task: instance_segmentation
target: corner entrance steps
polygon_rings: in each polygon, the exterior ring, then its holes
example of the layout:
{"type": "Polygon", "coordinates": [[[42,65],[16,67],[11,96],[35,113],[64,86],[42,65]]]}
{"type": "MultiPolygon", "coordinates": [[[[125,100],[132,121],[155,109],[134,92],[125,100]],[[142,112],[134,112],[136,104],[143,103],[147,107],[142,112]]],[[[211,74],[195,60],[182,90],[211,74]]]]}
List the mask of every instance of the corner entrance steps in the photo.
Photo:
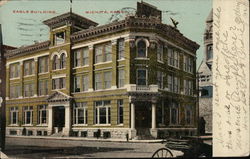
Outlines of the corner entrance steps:
{"type": "Polygon", "coordinates": [[[0,151],[0,159],[8,159],[8,155],[7,157],[4,153],[0,151]]]}
{"type": "Polygon", "coordinates": [[[51,137],[63,137],[64,136],[61,130],[60,132],[52,134],[51,137]]]}
{"type": "Polygon", "coordinates": [[[137,129],[137,134],[138,140],[149,140],[156,139],[151,135],[150,130],[149,128],[148,128],[137,128],[136,131],[137,129]]]}

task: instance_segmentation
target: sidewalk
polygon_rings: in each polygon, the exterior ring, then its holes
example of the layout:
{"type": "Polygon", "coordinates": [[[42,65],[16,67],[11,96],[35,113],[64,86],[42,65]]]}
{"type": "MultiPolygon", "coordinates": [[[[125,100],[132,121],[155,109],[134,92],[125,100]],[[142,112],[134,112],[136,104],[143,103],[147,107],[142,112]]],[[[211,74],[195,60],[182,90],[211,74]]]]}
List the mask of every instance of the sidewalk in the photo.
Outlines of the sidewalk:
{"type": "Polygon", "coordinates": [[[129,143],[127,142],[132,143],[161,143],[162,141],[162,139],[148,140],[133,140],[135,139],[127,141],[126,139],[114,139],[110,138],[108,139],[98,138],[100,139],[94,138],[90,138],[74,137],[59,137],[43,136],[5,136],[8,138],[26,138],[43,139],[60,140],[71,140],[82,141],[86,141],[103,142],[124,142],[129,143]]]}

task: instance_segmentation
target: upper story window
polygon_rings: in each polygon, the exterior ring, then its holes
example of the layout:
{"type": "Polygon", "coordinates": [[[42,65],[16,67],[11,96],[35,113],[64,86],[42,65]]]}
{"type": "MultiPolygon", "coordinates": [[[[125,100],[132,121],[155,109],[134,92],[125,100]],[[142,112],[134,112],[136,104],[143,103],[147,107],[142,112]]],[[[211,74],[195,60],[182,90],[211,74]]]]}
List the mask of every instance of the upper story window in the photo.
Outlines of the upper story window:
{"type": "Polygon", "coordinates": [[[125,81],[125,70],[123,69],[119,69],[118,72],[118,88],[124,87],[125,81]]]}
{"type": "Polygon", "coordinates": [[[52,79],[52,88],[53,90],[58,89],[62,89],[66,88],[66,81],[65,77],[61,77],[63,78],[58,78],[52,79]]]}
{"type": "Polygon", "coordinates": [[[189,56],[185,55],[183,57],[183,63],[184,71],[188,72],[193,73],[193,66],[194,62],[193,64],[193,58],[189,56]]]}
{"type": "Polygon", "coordinates": [[[66,56],[63,52],[61,55],[60,62],[60,69],[62,69],[66,67],[66,56]]]}
{"type": "Polygon", "coordinates": [[[95,64],[99,63],[104,62],[112,61],[112,49],[111,49],[112,47],[110,42],[107,43],[103,44],[102,44],[95,46],[94,53],[95,51],[95,64]]]}
{"type": "Polygon", "coordinates": [[[137,85],[139,85],[146,86],[147,84],[147,69],[137,69],[137,77],[136,75],[137,79],[137,85]]]}
{"type": "Polygon", "coordinates": [[[163,72],[159,71],[157,71],[157,80],[158,88],[163,89],[163,79],[164,77],[163,72]]]}
{"type": "Polygon", "coordinates": [[[24,97],[29,97],[34,96],[35,93],[34,88],[34,83],[27,83],[29,84],[24,84],[24,97]]]}
{"type": "Polygon", "coordinates": [[[123,59],[124,59],[125,49],[125,44],[124,39],[119,39],[118,42],[118,60],[123,59]]]}
{"type": "Polygon", "coordinates": [[[207,45],[207,49],[206,47],[207,51],[207,60],[209,60],[213,58],[213,45],[207,45]]]}
{"type": "Polygon", "coordinates": [[[81,76],[74,76],[74,86],[73,84],[74,88],[74,92],[80,92],[81,91],[80,87],[82,86],[80,86],[81,80],[81,76]]]}
{"type": "Polygon", "coordinates": [[[15,78],[20,77],[20,63],[14,63],[16,64],[11,64],[10,67],[10,78],[15,78]]]}
{"type": "Polygon", "coordinates": [[[52,65],[53,70],[59,69],[59,59],[57,55],[54,55],[53,60],[53,67],[52,65]]]}
{"type": "Polygon", "coordinates": [[[35,61],[33,60],[26,60],[28,61],[24,61],[24,76],[31,75],[35,74],[35,61]]]}
{"type": "Polygon", "coordinates": [[[78,67],[81,66],[81,50],[79,49],[77,50],[75,50],[74,53],[74,67],[78,67]]]}
{"type": "Polygon", "coordinates": [[[105,72],[95,73],[95,90],[106,89],[111,88],[112,74],[112,72],[111,71],[107,71],[105,72]]]}
{"type": "Polygon", "coordinates": [[[88,48],[83,48],[82,61],[83,66],[89,65],[89,52],[88,48]]]}
{"type": "Polygon", "coordinates": [[[39,57],[38,61],[38,65],[39,69],[38,67],[39,71],[38,69],[39,73],[41,73],[48,72],[49,64],[49,57],[47,56],[43,56],[45,57],[39,57]]]}
{"type": "Polygon", "coordinates": [[[193,81],[191,80],[184,80],[184,94],[187,95],[193,95],[193,81]]]}
{"type": "Polygon", "coordinates": [[[180,91],[180,78],[172,75],[168,75],[168,89],[170,92],[179,93],[180,91]]]}
{"type": "Polygon", "coordinates": [[[59,32],[55,34],[54,37],[54,44],[57,45],[65,43],[65,32],[59,32]]]}
{"type": "Polygon", "coordinates": [[[163,62],[163,56],[164,52],[163,54],[164,45],[160,43],[159,45],[158,43],[157,50],[157,60],[161,62],[163,62]]]}
{"type": "Polygon", "coordinates": [[[10,98],[19,98],[17,97],[21,96],[21,89],[20,85],[11,85],[10,88],[10,98]]]}
{"type": "Polygon", "coordinates": [[[169,49],[168,52],[168,65],[178,68],[179,68],[179,55],[180,57],[179,52],[172,50],[174,49],[169,49]]]}
{"type": "Polygon", "coordinates": [[[39,96],[44,95],[48,95],[48,79],[46,80],[39,80],[38,85],[38,94],[39,96]]]}
{"type": "Polygon", "coordinates": [[[137,57],[142,58],[146,58],[147,56],[147,52],[146,54],[147,49],[146,42],[144,40],[140,40],[137,44],[137,57]]]}

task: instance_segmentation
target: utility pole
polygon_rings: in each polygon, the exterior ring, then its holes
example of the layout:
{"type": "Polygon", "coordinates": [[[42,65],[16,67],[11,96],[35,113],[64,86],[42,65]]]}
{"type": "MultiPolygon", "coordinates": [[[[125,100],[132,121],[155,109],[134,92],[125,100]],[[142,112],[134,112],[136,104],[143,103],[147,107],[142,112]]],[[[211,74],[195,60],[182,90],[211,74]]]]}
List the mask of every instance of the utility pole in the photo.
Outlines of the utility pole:
{"type": "Polygon", "coordinates": [[[6,61],[4,57],[4,53],[2,37],[2,32],[1,23],[0,26],[0,73],[1,71],[0,76],[0,151],[3,151],[5,148],[5,137],[6,123],[5,106],[5,88],[6,90],[5,82],[6,74],[5,63],[6,61]]]}

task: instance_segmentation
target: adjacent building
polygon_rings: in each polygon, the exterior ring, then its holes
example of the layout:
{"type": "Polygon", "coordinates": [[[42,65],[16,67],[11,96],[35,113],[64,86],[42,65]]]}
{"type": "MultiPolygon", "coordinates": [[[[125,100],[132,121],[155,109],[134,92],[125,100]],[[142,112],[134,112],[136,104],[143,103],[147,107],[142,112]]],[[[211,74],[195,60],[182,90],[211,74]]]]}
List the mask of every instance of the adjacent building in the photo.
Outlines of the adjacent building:
{"type": "Polygon", "coordinates": [[[199,97],[199,116],[205,120],[205,132],[208,133],[212,133],[212,99],[213,95],[212,94],[213,90],[212,79],[212,74],[213,54],[213,37],[212,39],[213,32],[213,28],[212,30],[213,24],[213,14],[212,9],[209,15],[206,20],[206,28],[204,34],[204,48],[205,48],[204,52],[204,56],[203,60],[198,69],[199,83],[199,88],[200,92],[199,97]]]}
{"type": "Polygon", "coordinates": [[[6,86],[7,106],[6,110],[8,135],[57,135],[87,137],[122,138],[134,138],[142,136],[160,137],[178,135],[196,135],[198,116],[196,78],[196,51],[200,46],[187,38],[177,29],[169,25],[162,23],[162,15],[160,10],[153,6],[144,2],[138,3],[136,15],[127,17],[122,20],[99,26],[96,22],[71,12],[67,13],[45,20],[44,24],[50,28],[49,40],[13,50],[6,54],[7,61],[6,66],[6,86]]]}

